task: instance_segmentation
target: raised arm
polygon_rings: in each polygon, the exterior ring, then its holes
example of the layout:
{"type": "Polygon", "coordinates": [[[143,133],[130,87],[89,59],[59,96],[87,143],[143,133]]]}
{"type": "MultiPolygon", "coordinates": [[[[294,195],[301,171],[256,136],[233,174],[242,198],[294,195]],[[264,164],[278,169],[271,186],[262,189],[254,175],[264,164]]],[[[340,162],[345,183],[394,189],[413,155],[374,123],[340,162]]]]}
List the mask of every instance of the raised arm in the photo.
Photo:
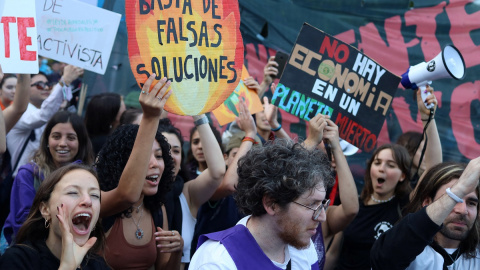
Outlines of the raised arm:
{"type": "MultiPolygon", "coordinates": [[[[373,245],[370,255],[372,265],[372,269],[405,269],[424,249],[433,239],[435,235],[441,228],[443,222],[453,210],[459,202],[455,201],[453,198],[446,194],[446,190],[438,190],[437,193],[444,192],[442,196],[417,212],[408,215],[392,228],[381,235],[377,241],[373,245]]],[[[478,204],[478,198],[468,198],[467,195],[474,192],[479,183],[480,173],[480,156],[475,159],[471,160],[457,182],[451,188],[451,192],[458,197],[465,200],[462,204],[468,204],[469,202],[464,199],[474,200],[478,204]]]]}
{"type": "MultiPolygon", "coordinates": [[[[425,166],[425,170],[420,177],[420,178],[416,186],[417,188],[423,179],[423,176],[429,169],[443,161],[442,152],[442,148],[434,116],[435,114],[438,102],[433,92],[433,88],[427,85],[427,90],[432,94],[427,97],[426,102],[429,104],[433,104],[435,105],[432,112],[426,108],[424,103],[421,97],[420,88],[417,92],[417,105],[419,109],[423,126],[424,128],[428,121],[430,113],[432,114],[431,120],[427,128],[426,132],[426,136],[428,139],[424,158],[425,166]]],[[[413,193],[411,193],[410,198],[414,195],[416,191],[416,187],[413,193]]],[[[422,151],[422,149],[418,149],[417,151],[422,151]]],[[[418,164],[419,168],[420,168],[421,164],[418,164]]]]}
{"type": "MultiPolygon", "coordinates": [[[[221,184],[217,189],[215,193],[211,198],[213,200],[218,200],[234,193],[235,192],[235,188],[238,182],[237,166],[238,160],[246,154],[253,146],[253,142],[250,140],[243,140],[233,160],[228,168],[221,184]]],[[[257,132],[255,123],[253,118],[249,111],[248,107],[243,100],[240,100],[239,109],[240,114],[235,120],[241,130],[245,132],[245,137],[255,138],[257,132]]]]}
{"type": "MultiPolygon", "coordinates": [[[[52,91],[48,98],[43,101],[39,112],[28,114],[23,114],[17,125],[18,129],[35,129],[40,127],[44,125],[59,109],[65,99],[71,97],[71,88],[69,84],[83,74],[84,70],[81,68],[69,65],[64,68],[64,74],[61,79],[67,84],[62,86],[62,83],[58,83],[54,86],[52,91]]],[[[29,90],[31,85],[28,85],[29,90]]],[[[17,93],[14,95],[17,96],[17,93]]],[[[14,99],[14,103],[16,102],[14,99]]]]}
{"type": "Polygon", "coordinates": [[[341,204],[337,206],[333,205],[327,209],[326,216],[327,216],[326,221],[322,223],[322,231],[324,239],[339,232],[344,230],[356,216],[359,210],[358,194],[354,180],[346,159],[341,148],[339,140],[338,126],[334,122],[327,118],[326,121],[328,124],[325,128],[323,134],[324,141],[328,142],[331,146],[332,153],[336,164],[336,174],[337,172],[341,204]]]}
{"type": "Polygon", "coordinates": [[[259,91],[256,92],[261,99],[265,93],[268,89],[268,88],[272,83],[274,78],[277,76],[278,72],[278,64],[275,60],[275,56],[271,56],[268,61],[264,67],[264,75],[259,91]]]}
{"type": "Polygon", "coordinates": [[[18,121],[26,110],[29,102],[30,92],[30,87],[31,79],[29,74],[19,74],[17,79],[16,92],[15,90],[14,100],[12,104],[4,110],[5,123],[6,127],[6,132],[10,131],[10,130],[18,121]]]}
{"type": "MultiPolygon", "coordinates": [[[[438,102],[433,92],[433,88],[428,85],[427,90],[432,94],[427,97],[426,102],[429,104],[435,104],[434,108],[432,112],[433,113],[432,118],[426,131],[426,135],[428,139],[428,141],[425,153],[425,159],[426,171],[443,161],[442,156],[442,148],[434,116],[435,114],[438,102]]],[[[426,108],[422,100],[420,91],[417,91],[417,102],[420,112],[423,126],[424,128],[427,123],[429,116],[430,110],[426,108]]]]}
{"type": "Polygon", "coordinates": [[[308,133],[307,137],[303,143],[304,147],[308,149],[314,149],[322,142],[323,138],[323,133],[325,128],[327,124],[326,120],[328,116],[318,114],[311,119],[310,118],[309,124],[308,133]]]}
{"type": "MultiPolygon", "coordinates": [[[[5,124],[4,115],[2,111],[0,111],[0,154],[3,154],[6,150],[6,129],[5,124]]],[[[0,81],[3,79],[4,75],[4,74],[1,68],[1,64],[0,67],[0,81]]]]}
{"type": "MultiPolygon", "coordinates": [[[[199,134],[207,167],[195,180],[187,182],[184,186],[183,191],[189,205],[190,210],[193,216],[196,217],[197,212],[201,205],[209,200],[221,182],[225,174],[225,163],[221,149],[207,121],[206,123],[198,125],[197,130],[199,134]]],[[[195,122],[198,120],[206,117],[204,114],[199,116],[194,116],[193,118],[195,122]]]]}
{"type": "Polygon", "coordinates": [[[5,124],[3,112],[0,109],[0,154],[3,154],[6,150],[6,137],[5,124]]]}
{"type": "Polygon", "coordinates": [[[106,192],[102,192],[101,217],[110,216],[126,209],[130,207],[140,199],[144,181],[147,173],[149,161],[156,132],[158,128],[158,123],[164,106],[172,91],[167,92],[171,82],[163,78],[150,90],[156,74],[152,74],[145,83],[139,98],[140,105],[142,106],[143,114],[131,154],[120,178],[118,186],[113,190],[106,192]]]}
{"type": "MultiPolygon", "coordinates": [[[[263,97],[264,103],[264,109],[265,115],[271,127],[275,134],[275,137],[278,138],[288,139],[291,140],[289,136],[278,121],[278,107],[274,106],[274,105],[269,103],[269,101],[267,97],[263,97]]],[[[275,88],[275,84],[272,84],[272,90],[273,92],[275,88]]]]}

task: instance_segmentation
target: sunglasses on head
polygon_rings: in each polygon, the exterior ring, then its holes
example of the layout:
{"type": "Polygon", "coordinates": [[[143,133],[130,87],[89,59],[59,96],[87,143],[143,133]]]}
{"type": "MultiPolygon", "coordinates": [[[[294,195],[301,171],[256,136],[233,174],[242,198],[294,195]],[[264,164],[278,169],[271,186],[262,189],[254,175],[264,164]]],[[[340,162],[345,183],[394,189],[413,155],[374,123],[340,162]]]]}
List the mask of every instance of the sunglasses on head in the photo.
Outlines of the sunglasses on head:
{"type": "Polygon", "coordinates": [[[36,82],[30,85],[33,87],[35,86],[38,90],[44,90],[50,88],[50,84],[42,81],[37,81],[39,82],[36,82]]]}

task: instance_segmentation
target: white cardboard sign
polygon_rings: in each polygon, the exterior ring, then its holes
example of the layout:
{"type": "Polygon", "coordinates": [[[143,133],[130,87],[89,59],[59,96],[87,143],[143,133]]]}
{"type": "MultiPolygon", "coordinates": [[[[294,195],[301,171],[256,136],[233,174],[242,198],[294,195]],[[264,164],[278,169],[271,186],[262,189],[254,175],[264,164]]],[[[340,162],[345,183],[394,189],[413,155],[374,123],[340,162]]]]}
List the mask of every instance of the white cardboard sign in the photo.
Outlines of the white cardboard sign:
{"type": "Polygon", "coordinates": [[[40,55],[52,59],[74,65],[99,74],[104,74],[106,70],[121,17],[121,15],[80,1],[72,0],[37,0],[38,36],[37,40],[38,44],[38,50],[40,55]]]}
{"type": "Polygon", "coordinates": [[[39,71],[36,39],[37,35],[37,31],[36,26],[37,24],[35,8],[35,0],[5,0],[0,2],[0,64],[4,73],[16,73],[35,74],[39,71]]]}

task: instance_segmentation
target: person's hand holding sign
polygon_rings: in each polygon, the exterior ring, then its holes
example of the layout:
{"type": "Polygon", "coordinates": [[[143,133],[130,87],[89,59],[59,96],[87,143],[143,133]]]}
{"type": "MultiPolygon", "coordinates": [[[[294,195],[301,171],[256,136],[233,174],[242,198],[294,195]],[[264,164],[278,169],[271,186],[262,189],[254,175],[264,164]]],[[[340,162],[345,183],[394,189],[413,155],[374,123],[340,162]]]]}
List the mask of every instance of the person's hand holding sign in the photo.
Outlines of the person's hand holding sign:
{"type": "Polygon", "coordinates": [[[317,114],[316,116],[312,118],[309,122],[308,135],[304,142],[304,146],[307,148],[312,149],[322,142],[324,136],[324,132],[326,125],[327,127],[327,122],[326,120],[330,117],[322,114],[317,114]]]}
{"type": "Polygon", "coordinates": [[[261,88],[257,81],[251,76],[247,78],[244,81],[245,86],[250,89],[254,90],[258,93],[257,94],[261,91],[261,88]]]}
{"type": "Polygon", "coordinates": [[[151,88],[152,83],[157,75],[153,74],[147,79],[142,89],[141,93],[139,97],[139,101],[143,111],[143,118],[155,117],[159,118],[162,113],[164,107],[166,102],[171,95],[171,91],[168,91],[169,86],[170,88],[171,81],[168,81],[166,77],[163,78],[156,84],[151,88]]]}
{"type": "Polygon", "coordinates": [[[339,134],[338,127],[333,121],[329,119],[329,116],[325,116],[325,120],[327,124],[324,129],[323,134],[323,138],[324,142],[329,144],[331,148],[332,152],[336,150],[340,150],[342,153],[342,149],[340,145],[339,134]]]}

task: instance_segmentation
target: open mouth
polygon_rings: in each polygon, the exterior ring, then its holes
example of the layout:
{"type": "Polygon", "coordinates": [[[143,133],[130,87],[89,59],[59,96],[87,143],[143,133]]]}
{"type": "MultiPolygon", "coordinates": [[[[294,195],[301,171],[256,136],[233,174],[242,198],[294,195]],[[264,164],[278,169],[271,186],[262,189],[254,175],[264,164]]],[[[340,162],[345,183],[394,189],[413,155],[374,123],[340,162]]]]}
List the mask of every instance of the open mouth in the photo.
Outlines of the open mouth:
{"type": "Polygon", "coordinates": [[[70,151],[66,150],[57,150],[57,153],[62,154],[66,154],[70,151]]]}
{"type": "Polygon", "coordinates": [[[377,181],[379,184],[383,184],[385,181],[385,179],[383,178],[378,178],[377,181]]]}
{"type": "Polygon", "coordinates": [[[151,176],[147,176],[146,179],[154,183],[155,184],[158,182],[159,178],[159,176],[157,175],[153,175],[151,176]]]}
{"type": "Polygon", "coordinates": [[[72,222],[74,229],[75,230],[81,233],[87,231],[89,227],[91,220],[91,215],[87,213],[79,213],[73,217],[72,222]]]}

